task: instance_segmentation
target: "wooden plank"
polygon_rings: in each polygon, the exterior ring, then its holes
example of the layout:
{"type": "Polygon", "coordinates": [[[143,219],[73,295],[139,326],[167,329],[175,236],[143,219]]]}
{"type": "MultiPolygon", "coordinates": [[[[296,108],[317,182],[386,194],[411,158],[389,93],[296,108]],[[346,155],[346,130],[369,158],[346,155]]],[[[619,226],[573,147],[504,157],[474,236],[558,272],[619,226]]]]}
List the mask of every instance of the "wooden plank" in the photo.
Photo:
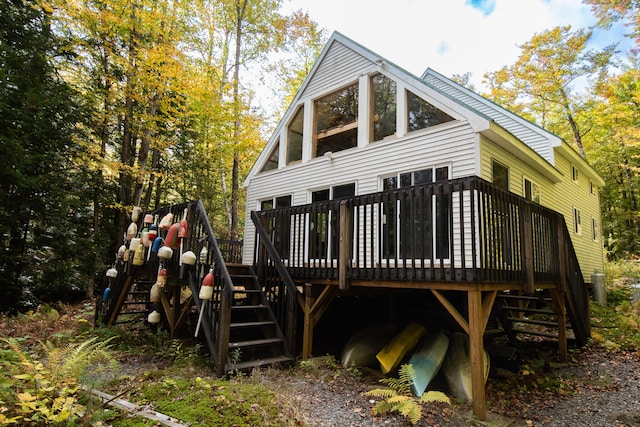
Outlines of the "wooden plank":
{"type": "Polygon", "coordinates": [[[484,359],[483,336],[484,332],[483,321],[483,311],[482,292],[477,290],[468,292],[469,329],[470,345],[470,353],[472,376],[472,392],[473,400],[472,405],[474,415],[482,421],[486,420],[486,404],[484,376],[484,359]]]}
{"type": "Polygon", "coordinates": [[[497,295],[497,291],[491,291],[483,300],[482,304],[483,316],[483,321],[482,325],[483,331],[485,330],[491,313],[491,311],[497,295]]]}
{"type": "Polygon", "coordinates": [[[528,202],[521,202],[520,219],[521,252],[522,262],[522,268],[525,279],[524,290],[526,295],[531,295],[535,292],[534,275],[533,250],[533,233],[531,221],[531,208],[528,202]]]}
{"type": "Polygon", "coordinates": [[[553,300],[553,304],[557,314],[558,330],[559,351],[559,355],[562,362],[567,362],[568,356],[567,327],[566,329],[567,319],[566,307],[564,303],[565,299],[564,292],[553,289],[550,290],[553,300]]]}
{"type": "Polygon", "coordinates": [[[307,359],[311,357],[313,336],[313,328],[312,313],[313,297],[311,297],[311,285],[307,283],[305,287],[303,312],[304,312],[303,338],[302,355],[302,359],[307,359]]]}
{"type": "Polygon", "coordinates": [[[339,286],[341,290],[345,290],[349,289],[349,282],[348,271],[350,262],[351,234],[351,211],[347,201],[345,200],[340,202],[339,215],[339,228],[340,232],[339,241],[339,256],[338,265],[339,269],[338,273],[339,279],[339,286]]]}
{"type": "Polygon", "coordinates": [[[172,427],[188,427],[190,424],[182,424],[176,419],[167,415],[146,408],[108,394],[91,388],[90,393],[103,399],[103,403],[110,406],[114,406],[141,417],[156,421],[164,425],[172,427]]]}
{"type": "Polygon", "coordinates": [[[461,327],[467,334],[470,334],[469,324],[467,321],[458,311],[448,300],[444,295],[437,290],[431,288],[431,291],[461,327]]]}

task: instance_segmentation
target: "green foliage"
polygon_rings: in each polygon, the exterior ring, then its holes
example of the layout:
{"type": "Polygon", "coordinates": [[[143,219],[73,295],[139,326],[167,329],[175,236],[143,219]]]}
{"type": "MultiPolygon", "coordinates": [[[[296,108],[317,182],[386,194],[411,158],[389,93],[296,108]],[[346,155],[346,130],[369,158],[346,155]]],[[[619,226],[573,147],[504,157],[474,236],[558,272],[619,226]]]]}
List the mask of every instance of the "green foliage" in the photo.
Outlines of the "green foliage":
{"type": "Polygon", "coordinates": [[[399,368],[399,378],[387,378],[379,381],[383,383],[388,387],[371,390],[363,394],[366,396],[382,398],[372,409],[373,416],[385,415],[393,412],[397,412],[415,425],[422,419],[422,411],[421,404],[432,402],[441,402],[450,404],[450,400],[444,393],[437,391],[430,391],[423,393],[420,398],[413,396],[412,385],[416,375],[415,370],[411,364],[404,364],[399,368]]]}
{"type": "Polygon", "coordinates": [[[79,378],[85,378],[91,365],[92,372],[96,372],[96,364],[112,359],[106,342],[98,342],[95,337],[80,343],[59,348],[45,343],[46,357],[45,361],[40,361],[22,350],[16,339],[3,339],[4,348],[0,354],[0,364],[3,368],[0,378],[0,425],[17,424],[27,426],[54,425],[71,425],[81,416],[87,416],[88,407],[80,402],[85,400],[79,387],[79,378]]]}

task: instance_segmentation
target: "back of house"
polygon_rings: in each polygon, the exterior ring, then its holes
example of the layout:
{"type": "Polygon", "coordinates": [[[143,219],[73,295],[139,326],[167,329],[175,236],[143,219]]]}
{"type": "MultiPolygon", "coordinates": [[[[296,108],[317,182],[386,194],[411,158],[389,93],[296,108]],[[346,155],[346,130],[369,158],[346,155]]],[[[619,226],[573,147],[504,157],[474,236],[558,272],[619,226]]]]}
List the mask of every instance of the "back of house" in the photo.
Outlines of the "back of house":
{"type": "MultiPolygon", "coordinates": [[[[566,143],[554,135],[429,69],[420,77],[414,76],[339,33],[334,33],[245,180],[247,191],[247,211],[243,257],[245,263],[251,263],[257,235],[250,218],[251,211],[293,206],[459,178],[477,176],[503,189],[558,212],[564,216],[585,280],[589,283],[591,274],[603,268],[598,189],[604,185],[602,178],[566,143]]],[[[310,238],[304,256],[308,258],[331,258],[336,250],[330,231],[321,234],[326,241],[310,238]]],[[[387,215],[382,226],[399,227],[400,221],[387,215]]],[[[390,250],[401,250],[400,242],[390,250]]],[[[400,215],[400,208],[389,214],[400,215]]],[[[382,251],[375,256],[390,256],[382,251]]]]}

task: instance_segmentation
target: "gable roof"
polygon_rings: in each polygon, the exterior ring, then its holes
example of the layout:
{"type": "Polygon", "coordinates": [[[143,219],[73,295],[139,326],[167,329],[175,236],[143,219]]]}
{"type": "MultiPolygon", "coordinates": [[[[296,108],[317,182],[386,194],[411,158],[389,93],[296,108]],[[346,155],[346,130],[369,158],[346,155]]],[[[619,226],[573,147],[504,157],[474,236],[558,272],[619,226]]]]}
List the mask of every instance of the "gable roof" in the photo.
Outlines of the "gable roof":
{"type": "MultiPolygon", "coordinates": [[[[419,78],[338,32],[334,32],[327,42],[277,126],[269,140],[244,181],[244,185],[248,186],[251,178],[261,170],[274,148],[279,142],[279,135],[299,106],[301,99],[324,94],[328,88],[323,85],[322,74],[328,72],[335,75],[337,69],[349,81],[361,73],[363,67],[374,67],[411,87],[418,88],[454,111],[458,111],[469,122],[476,132],[481,132],[507,134],[522,142],[527,147],[515,147],[519,153],[527,153],[539,158],[538,164],[557,179],[561,174],[554,169],[554,147],[573,150],[557,136],[503,108],[476,93],[429,69],[419,78]],[[352,55],[347,60],[336,52],[346,48],[352,55]]],[[[587,175],[592,177],[599,185],[603,185],[602,179],[589,165],[578,156],[587,169],[587,175]]]]}

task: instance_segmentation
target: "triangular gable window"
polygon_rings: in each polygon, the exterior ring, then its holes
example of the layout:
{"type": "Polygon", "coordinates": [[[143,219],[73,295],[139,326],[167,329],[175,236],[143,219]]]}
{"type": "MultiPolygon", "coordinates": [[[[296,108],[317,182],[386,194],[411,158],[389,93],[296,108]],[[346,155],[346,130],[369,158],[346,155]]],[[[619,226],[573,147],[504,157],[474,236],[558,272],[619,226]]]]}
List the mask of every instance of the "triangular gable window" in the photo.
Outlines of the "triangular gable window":
{"type": "Polygon", "coordinates": [[[278,168],[279,158],[279,141],[278,141],[272,151],[266,163],[262,169],[261,172],[269,171],[270,170],[276,169],[278,168]]]}
{"type": "Polygon", "coordinates": [[[407,131],[411,132],[455,120],[451,116],[440,110],[428,102],[411,92],[407,90],[407,112],[408,116],[407,125],[407,131]]]}

